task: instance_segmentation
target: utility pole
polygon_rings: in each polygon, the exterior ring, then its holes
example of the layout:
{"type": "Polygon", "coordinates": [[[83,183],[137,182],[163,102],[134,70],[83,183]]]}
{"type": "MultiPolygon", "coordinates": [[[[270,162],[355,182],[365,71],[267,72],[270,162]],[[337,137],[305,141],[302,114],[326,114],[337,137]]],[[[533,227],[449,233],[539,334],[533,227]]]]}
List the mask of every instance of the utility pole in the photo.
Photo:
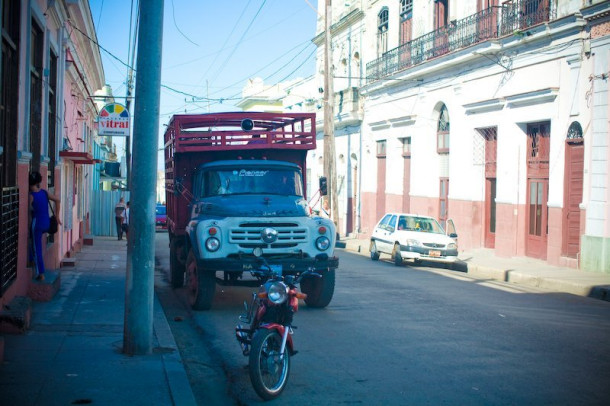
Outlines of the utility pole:
{"type": "Polygon", "coordinates": [[[337,185],[335,154],[334,119],[334,101],[333,78],[332,66],[331,15],[332,7],[331,0],[325,0],[325,38],[324,61],[324,163],[324,174],[329,184],[328,197],[330,206],[331,218],[338,226],[338,208],[337,185]]]}
{"type": "MultiPolygon", "coordinates": [[[[129,114],[129,117],[133,117],[131,109],[131,104],[133,85],[133,67],[135,63],[135,55],[137,39],[137,30],[138,24],[136,24],[136,31],[134,36],[133,47],[131,50],[131,60],[128,59],[129,64],[127,81],[126,102],[126,108],[129,114]]],[[[131,184],[131,168],[132,164],[131,159],[131,138],[128,134],[125,141],[126,143],[126,180],[127,190],[130,190],[131,184]]],[[[130,19],[131,23],[133,20],[133,2],[132,5],[130,19]]],[[[130,45],[132,39],[131,28],[130,29],[129,37],[130,45]]],[[[136,22],[139,20],[136,16],[136,22]]]]}
{"type": "MultiPolygon", "coordinates": [[[[131,190],[131,138],[129,134],[125,139],[126,147],[126,178],[127,190],[131,190]]],[[[131,110],[131,101],[133,82],[133,70],[130,66],[129,70],[127,82],[126,103],[126,108],[129,113],[129,117],[133,117],[131,110]]]]}
{"type": "Polygon", "coordinates": [[[138,83],[136,87],[133,138],[133,171],[138,174],[138,181],[132,184],[130,203],[130,219],[127,251],[125,317],[123,352],[129,355],[144,355],[152,353],[154,281],[155,227],[155,217],[157,158],[157,136],[159,129],[159,123],[163,19],[164,0],[141,0],[140,5],[139,37],[146,41],[138,41],[137,75],[138,83]]]}

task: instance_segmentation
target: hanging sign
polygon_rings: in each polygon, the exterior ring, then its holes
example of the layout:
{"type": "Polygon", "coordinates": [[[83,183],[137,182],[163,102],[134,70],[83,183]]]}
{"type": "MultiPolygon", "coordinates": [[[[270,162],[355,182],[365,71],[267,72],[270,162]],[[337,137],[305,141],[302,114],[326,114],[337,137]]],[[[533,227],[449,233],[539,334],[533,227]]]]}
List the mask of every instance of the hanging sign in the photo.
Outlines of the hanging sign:
{"type": "Polygon", "coordinates": [[[111,103],[104,106],[100,112],[98,118],[98,134],[101,136],[124,136],[126,137],[130,135],[130,124],[129,113],[125,106],[117,103],[111,103]]]}

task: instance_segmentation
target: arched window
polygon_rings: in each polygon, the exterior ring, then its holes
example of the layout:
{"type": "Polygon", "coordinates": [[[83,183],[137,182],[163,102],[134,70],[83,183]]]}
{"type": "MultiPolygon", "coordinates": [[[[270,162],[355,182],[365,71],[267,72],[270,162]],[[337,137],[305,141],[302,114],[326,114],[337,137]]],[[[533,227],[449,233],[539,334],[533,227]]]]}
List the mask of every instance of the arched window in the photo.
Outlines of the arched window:
{"type": "Polygon", "coordinates": [[[567,133],[567,141],[570,143],[579,143],[583,142],[583,133],[581,125],[580,126],[579,122],[574,121],[570,126],[567,133]]]}
{"type": "Polygon", "coordinates": [[[450,131],[450,123],[448,111],[444,103],[441,107],[438,121],[437,130],[437,153],[449,153],[450,131]]]}
{"type": "Polygon", "coordinates": [[[378,15],[378,58],[388,51],[388,41],[389,15],[389,11],[387,7],[383,7],[378,15]]]}

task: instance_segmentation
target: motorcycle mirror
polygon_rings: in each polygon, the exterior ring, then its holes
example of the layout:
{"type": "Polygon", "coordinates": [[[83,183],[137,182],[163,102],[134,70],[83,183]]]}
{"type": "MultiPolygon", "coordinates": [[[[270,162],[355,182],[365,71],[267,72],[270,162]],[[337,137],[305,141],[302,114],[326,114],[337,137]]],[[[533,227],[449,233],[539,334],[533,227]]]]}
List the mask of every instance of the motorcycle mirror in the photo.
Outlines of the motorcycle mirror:
{"type": "Polygon", "coordinates": [[[257,258],[262,256],[263,252],[261,247],[255,247],[253,250],[253,255],[257,258]]]}

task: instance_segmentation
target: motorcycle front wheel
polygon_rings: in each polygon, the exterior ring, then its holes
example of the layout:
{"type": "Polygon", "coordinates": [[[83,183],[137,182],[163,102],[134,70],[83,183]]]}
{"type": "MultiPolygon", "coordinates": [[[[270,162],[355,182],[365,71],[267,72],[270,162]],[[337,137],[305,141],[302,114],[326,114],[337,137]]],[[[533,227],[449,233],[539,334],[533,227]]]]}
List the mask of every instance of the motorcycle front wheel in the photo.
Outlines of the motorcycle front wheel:
{"type": "Polygon", "coordinates": [[[285,387],[288,378],[290,366],[290,357],[288,349],[286,347],[283,357],[280,353],[282,338],[276,330],[259,329],[254,335],[249,357],[249,372],[251,381],[255,390],[260,397],[265,400],[270,400],[279,396],[285,387]]]}

